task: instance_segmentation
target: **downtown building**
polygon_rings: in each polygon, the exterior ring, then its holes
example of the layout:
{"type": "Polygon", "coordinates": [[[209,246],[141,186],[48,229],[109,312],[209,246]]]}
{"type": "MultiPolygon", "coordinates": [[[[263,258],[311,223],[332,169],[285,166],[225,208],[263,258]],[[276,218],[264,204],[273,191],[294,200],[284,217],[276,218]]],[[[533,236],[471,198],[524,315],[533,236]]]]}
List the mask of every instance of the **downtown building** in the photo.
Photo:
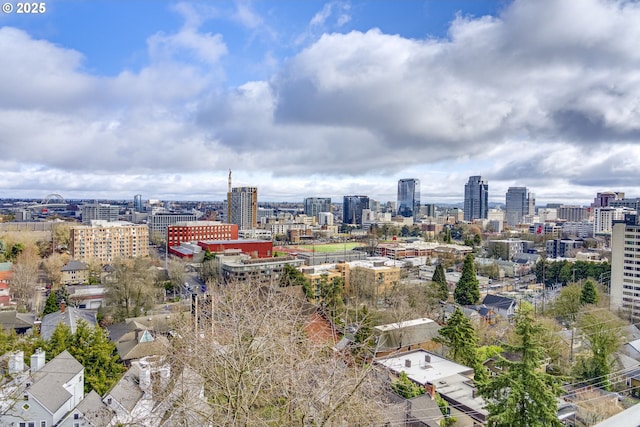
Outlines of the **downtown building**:
{"type": "Polygon", "coordinates": [[[509,187],[506,194],[505,215],[505,219],[507,224],[512,227],[522,223],[525,216],[532,215],[535,213],[535,196],[533,193],[529,193],[527,187],[509,187]]]}
{"type": "Polygon", "coordinates": [[[361,226],[363,223],[363,210],[369,209],[369,196],[353,195],[355,196],[344,196],[343,201],[343,224],[347,224],[361,226]]]}
{"type": "Polygon", "coordinates": [[[308,216],[318,218],[319,220],[320,213],[331,213],[331,198],[316,197],[304,198],[304,214],[308,216]]]}
{"type": "Polygon", "coordinates": [[[488,211],[488,182],[480,176],[471,176],[465,186],[464,209],[464,221],[472,221],[476,219],[487,219],[488,211]]]}
{"type": "Polygon", "coordinates": [[[614,221],[611,239],[611,245],[612,255],[611,268],[610,299],[612,308],[616,308],[623,311],[625,316],[633,323],[640,322],[640,223],[637,215],[627,215],[623,221],[614,221]]]}
{"type": "Polygon", "coordinates": [[[240,230],[252,229],[257,228],[258,218],[257,197],[257,187],[237,187],[229,189],[227,196],[227,222],[238,226],[240,230]]]}
{"type": "Polygon", "coordinates": [[[398,181],[397,204],[397,215],[408,218],[412,217],[415,221],[419,219],[420,215],[420,179],[401,179],[398,181]]]}
{"type": "Polygon", "coordinates": [[[126,222],[114,221],[94,220],[90,225],[76,226],[70,227],[71,254],[74,260],[86,262],[97,261],[103,263],[109,263],[119,258],[131,258],[148,256],[149,236],[149,228],[145,225],[138,225],[126,222]]]}

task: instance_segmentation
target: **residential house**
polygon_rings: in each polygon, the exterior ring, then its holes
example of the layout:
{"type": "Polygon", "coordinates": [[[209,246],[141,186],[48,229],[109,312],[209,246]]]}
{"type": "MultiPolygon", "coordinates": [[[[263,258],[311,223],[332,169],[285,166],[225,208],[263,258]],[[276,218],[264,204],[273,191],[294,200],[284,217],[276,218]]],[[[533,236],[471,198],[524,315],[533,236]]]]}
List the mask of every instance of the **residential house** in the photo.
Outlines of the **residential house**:
{"type": "Polygon", "coordinates": [[[88,326],[95,327],[97,323],[95,311],[73,308],[75,307],[67,307],[63,302],[59,311],[45,315],[42,319],[41,328],[40,332],[42,339],[47,340],[51,338],[58,324],[63,323],[70,327],[71,333],[75,333],[79,322],[84,321],[88,326]]]}
{"type": "Polygon", "coordinates": [[[124,322],[109,326],[108,328],[110,339],[116,343],[117,351],[121,360],[130,367],[132,360],[141,359],[148,356],[158,356],[164,354],[169,344],[168,339],[161,334],[156,332],[148,323],[144,324],[134,319],[128,319],[124,322]]]}
{"type": "Polygon", "coordinates": [[[67,263],[61,268],[61,285],[70,285],[85,284],[89,282],[89,266],[85,263],[80,261],[72,260],[67,263]]]}
{"type": "Polygon", "coordinates": [[[99,395],[92,389],[82,400],[58,425],[61,427],[103,427],[109,425],[114,416],[114,412],[108,408],[99,395]]]}
{"type": "Polygon", "coordinates": [[[10,281],[12,274],[12,262],[4,262],[0,264],[0,307],[5,307],[9,306],[11,302],[10,281]]]}
{"type": "Polygon", "coordinates": [[[94,284],[96,285],[77,285],[67,286],[67,291],[69,294],[69,300],[71,304],[81,309],[99,309],[103,304],[105,296],[105,286],[94,284]]]}
{"type": "Polygon", "coordinates": [[[31,366],[29,370],[24,369],[23,355],[21,351],[11,354],[9,370],[12,380],[4,386],[0,392],[0,424],[2,426],[31,427],[32,426],[45,427],[58,425],[61,420],[81,402],[84,396],[84,367],[70,354],[65,350],[45,365],[45,353],[39,349],[31,357],[31,366]]]}
{"type": "Polygon", "coordinates": [[[6,310],[4,311],[0,311],[0,328],[4,329],[7,332],[14,331],[18,334],[23,334],[34,327],[35,315],[31,313],[19,313],[15,310],[6,310]]]}
{"type": "Polygon", "coordinates": [[[426,318],[420,318],[397,323],[375,326],[374,333],[377,338],[376,356],[379,357],[400,351],[409,351],[413,349],[423,348],[427,347],[432,340],[439,335],[437,331],[441,328],[434,320],[426,318]]]}
{"type": "Polygon", "coordinates": [[[189,368],[185,368],[177,375],[172,378],[171,366],[161,357],[147,357],[133,362],[130,368],[118,383],[103,397],[103,402],[116,414],[109,426],[124,425],[149,426],[198,425],[208,425],[207,416],[211,411],[204,397],[204,383],[201,377],[189,368]]]}
{"type": "Polygon", "coordinates": [[[517,309],[517,301],[514,299],[493,294],[487,294],[483,300],[482,305],[493,310],[495,314],[502,317],[506,319],[509,319],[516,315],[515,314],[517,309]]]}
{"type": "Polygon", "coordinates": [[[425,388],[428,394],[433,397],[437,393],[450,405],[452,416],[456,417],[461,425],[485,424],[488,413],[485,408],[486,402],[479,396],[473,383],[473,369],[443,358],[423,350],[416,350],[376,360],[376,363],[385,367],[394,374],[398,375],[404,371],[409,379],[425,388]]]}

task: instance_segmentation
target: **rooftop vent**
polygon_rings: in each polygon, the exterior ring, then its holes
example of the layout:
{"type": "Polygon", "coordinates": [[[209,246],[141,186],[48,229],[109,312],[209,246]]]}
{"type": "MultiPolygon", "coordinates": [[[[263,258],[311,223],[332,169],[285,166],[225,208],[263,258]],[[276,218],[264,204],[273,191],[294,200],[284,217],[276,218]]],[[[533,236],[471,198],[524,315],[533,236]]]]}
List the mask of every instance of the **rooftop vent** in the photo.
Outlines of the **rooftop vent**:
{"type": "Polygon", "coordinates": [[[409,359],[405,359],[405,367],[409,367],[407,368],[411,367],[411,360],[409,359]]]}

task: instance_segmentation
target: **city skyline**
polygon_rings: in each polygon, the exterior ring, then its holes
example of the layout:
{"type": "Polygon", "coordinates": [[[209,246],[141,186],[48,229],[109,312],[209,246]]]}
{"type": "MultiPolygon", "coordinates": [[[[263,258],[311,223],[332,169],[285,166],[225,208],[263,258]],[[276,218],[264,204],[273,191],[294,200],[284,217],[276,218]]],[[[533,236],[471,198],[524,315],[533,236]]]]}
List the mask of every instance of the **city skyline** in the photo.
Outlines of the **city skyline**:
{"type": "Polygon", "coordinates": [[[0,141],[0,198],[41,198],[55,192],[69,199],[130,199],[134,193],[161,200],[225,200],[227,187],[226,171],[233,168],[236,186],[259,186],[262,201],[301,201],[308,197],[329,197],[337,201],[350,194],[362,194],[379,201],[396,200],[398,179],[410,176],[422,181],[421,203],[461,203],[468,176],[481,176],[490,183],[489,202],[502,203],[509,186],[535,189],[537,203],[590,204],[597,192],[620,191],[631,197],[640,197],[640,173],[633,159],[640,158],[640,87],[637,82],[640,6],[635,2],[588,0],[577,3],[552,0],[480,1],[376,1],[239,2],[112,1],[86,2],[60,0],[46,3],[46,11],[38,15],[0,14],[0,141]]]}

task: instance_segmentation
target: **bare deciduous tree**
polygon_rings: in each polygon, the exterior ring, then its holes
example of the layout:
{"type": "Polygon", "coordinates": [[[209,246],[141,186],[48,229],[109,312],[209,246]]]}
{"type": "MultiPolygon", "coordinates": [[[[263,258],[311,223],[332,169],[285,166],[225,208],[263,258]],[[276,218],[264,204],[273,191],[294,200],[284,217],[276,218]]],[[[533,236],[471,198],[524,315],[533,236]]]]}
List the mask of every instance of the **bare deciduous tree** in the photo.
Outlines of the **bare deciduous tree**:
{"type": "Polygon", "coordinates": [[[29,305],[29,300],[34,294],[37,287],[39,259],[36,252],[35,248],[31,246],[27,246],[21,254],[17,257],[16,262],[13,266],[12,276],[10,282],[10,289],[14,299],[17,303],[19,308],[27,308],[29,305]]]}
{"type": "Polygon", "coordinates": [[[127,317],[134,317],[144,314],[156,301],[162,293],[162,289],[158,287],[156,283],[157,271],[148,258],[135,258],[133,259],[118,259],[113,264],[114,271],[105,283],[107,308],[111,310],[115,320],[122,320],[127,317]]]}
{"type": "MultiPolygon", "coordinates": [[[[166,357],[172,366],[172,371],[181,372],[186,365],[197,374],[205,385],[205,398],[209,405],[199,407],[199,418],[216,425],[274,425],[307,426],[375,425],[382,423],[384,406],[381,396],[384,387],[372,366],[355,363],[349,354],[338,353],[332,348],[336,342],[309,329],[310,315],[309,305],[271,289],[239,284],[234,284],[214,290],[211,305],[204,309],[197,326],[186,324],[176,330],[174,339],[166,357]]],[[[173,406],[190,405],[188,396],[185,402],[175,402],[173,406]]]]}
{"type": "Polygon", "coordinates": [[[62,254],[54,252],[43,260],[43,264],[42,265],[45,272],[49,281],[54,289],[56,289],[60,283],[62,277],[62,273],[61,269],[70,258],[70,255],[62,254]]]}

